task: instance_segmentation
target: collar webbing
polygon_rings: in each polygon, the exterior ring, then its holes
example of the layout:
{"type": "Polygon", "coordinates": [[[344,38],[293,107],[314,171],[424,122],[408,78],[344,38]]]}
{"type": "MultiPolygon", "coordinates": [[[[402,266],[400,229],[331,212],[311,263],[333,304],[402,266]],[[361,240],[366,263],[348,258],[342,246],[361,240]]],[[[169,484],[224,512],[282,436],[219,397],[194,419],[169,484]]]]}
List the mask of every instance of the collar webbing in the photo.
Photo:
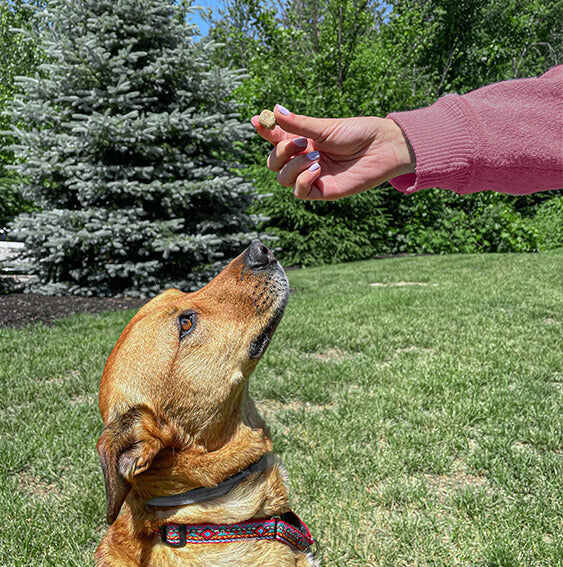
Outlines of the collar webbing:
{"type": "Polygon", "coordinates": [[[201,487],[178,494],[155,497],[148,501],[146,505],[157,507],[172,507],[188,505],[210,500],[225,495],[251,474],[263,472],[268,464],[268,455],[264,455],[261,459],[242,471],[230,477],[224,481],[212,487],[201,487]]]}
{"type": "Polygon", "coordinates": [[[290,511],[278,517],[260,520],[250,520],[234,524],[166,524],[161,526],[159,534],[163,543],[172,547],[183,547],[187,544],[230,543],[243,540],[256,539],[276,541],[283,543],[301,551],[308,550],[315,541],[306,526],[297,515],[290,511]]]}

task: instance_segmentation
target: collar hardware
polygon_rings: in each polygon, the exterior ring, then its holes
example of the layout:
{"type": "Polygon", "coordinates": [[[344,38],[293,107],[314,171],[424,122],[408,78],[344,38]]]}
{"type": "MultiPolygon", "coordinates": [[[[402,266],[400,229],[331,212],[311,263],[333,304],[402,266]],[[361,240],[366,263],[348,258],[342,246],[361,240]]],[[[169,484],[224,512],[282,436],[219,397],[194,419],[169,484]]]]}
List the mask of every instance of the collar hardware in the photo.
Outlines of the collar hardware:
{"type": "Polygon", "coordinates": [[[171,547],[179,548],[185,546],[187,542],[187,532],[186,525],[174,524],[167,524],[160,527],[160,536],[162,541],[171,547]]]}

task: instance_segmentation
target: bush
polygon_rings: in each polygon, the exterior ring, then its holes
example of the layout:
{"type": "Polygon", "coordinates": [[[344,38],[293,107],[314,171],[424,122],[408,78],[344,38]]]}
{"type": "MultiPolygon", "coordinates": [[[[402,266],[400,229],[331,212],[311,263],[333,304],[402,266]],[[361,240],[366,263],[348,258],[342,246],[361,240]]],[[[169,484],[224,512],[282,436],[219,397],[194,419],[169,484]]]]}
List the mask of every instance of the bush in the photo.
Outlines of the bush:
{"type": "Polygon", "coordinates": [[[396,213],[393,217],[393,226],[389,233],[389,248],[391,252],[426,253],[524,252],[537,250],[538,245],[537,229],[526,215],[515,210],[515,197],[493,193],[481,193],[462,196],[438,189],[420,191],[407,198],[395,197],[396,213]]]}
{"type": "Polygon", "coordinates": [[[260,229],[276,237],[279,250],[277,254],[281,262],[287,265],[300,265],[304,266],[335,263],[371,258],[386,251],[385,235],[388,223],[388,219],[384,211],[381,194],[377,191],[371,191],[342,200],[330,202],[296,200],[291,189],[282,187],[278,184],[274,175],[262,166],[254,166],[247,171],[252,176],[262,197],[251,208],[251,212],[263,214],[269,219],[260,225],[260,229]]]}
{"type": "Polygon", "coordinates": [[[254,165],[249,170],[262,195],[260,202],[252,206],[252,211],[269,217],[260,228],[277,237],[278,255],[286,265],[314,265],[359,260],[382,254],[410,253],[426,254],[508,252],[529,252],[563,246],[563,196],[541,193],[519,197],[489,192],[477,193],[463,196],[439,189],[421,191],[406,197],[388,185],[353,197],[334,202],[300,201],[295,199],[290,188],[283,188],[277,182],[274,174],[261,165],[254,165]]]}
{"type": "Polygon", "coordinates": [[[8,223],[14,219],[19,214],[23,212],[32,210],[32,206],[30,202],[24,199],[18,188],[18,183],[16,179],[9,177],[0,177],[0,236],[8,223]]]}
{"type": "Polygon", "coordinates": [[[538,246],[539,250],[548,250],[563,246],[563,195],[559,194],[552,199],[543,203],[539,208],[533,219],[532,224],[537,234],[538,246]]]}

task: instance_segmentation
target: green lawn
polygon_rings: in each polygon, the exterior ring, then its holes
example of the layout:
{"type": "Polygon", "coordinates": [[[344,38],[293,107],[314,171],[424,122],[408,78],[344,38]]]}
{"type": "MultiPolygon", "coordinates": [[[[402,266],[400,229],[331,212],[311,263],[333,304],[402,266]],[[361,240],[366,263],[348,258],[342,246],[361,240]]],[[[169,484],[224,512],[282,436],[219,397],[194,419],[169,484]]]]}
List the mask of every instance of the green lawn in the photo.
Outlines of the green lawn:
{"type": "MultiPolygon", "coordinates": [[[[535,255],[445,256],[387,259],[289,272],[293,292],[285,317],[266,356],[252,377],[252,391],[273,431],[275,446],[290,472],[294,506],[319,540],[324,566],[561,566],[563,558],[563,250],[535,255]]],[[[51,328],[40,326],[0,331],[0,565],[5,566],[92,566],[91,556],[104,529],[105,506],[103,481],[94,447],[102,426],[96,404],[98,382],[107,356],[132,312],[67,318],[51,328]]]]}

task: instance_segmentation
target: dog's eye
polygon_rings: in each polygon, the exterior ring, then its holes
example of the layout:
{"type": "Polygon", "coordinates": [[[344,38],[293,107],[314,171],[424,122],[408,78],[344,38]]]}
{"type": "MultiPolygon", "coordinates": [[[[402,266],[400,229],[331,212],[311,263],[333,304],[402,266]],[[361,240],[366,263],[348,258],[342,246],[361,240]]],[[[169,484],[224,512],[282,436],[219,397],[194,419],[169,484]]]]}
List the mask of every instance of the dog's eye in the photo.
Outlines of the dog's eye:
{"type": "Polygon", "coordinates": [[[187,335],[191,332],[195,324],[196,317],[195,313],[190,313],[188,314],[184,314],[179,317],[180,333],[180,339],[184,338],[187,335]]]}

